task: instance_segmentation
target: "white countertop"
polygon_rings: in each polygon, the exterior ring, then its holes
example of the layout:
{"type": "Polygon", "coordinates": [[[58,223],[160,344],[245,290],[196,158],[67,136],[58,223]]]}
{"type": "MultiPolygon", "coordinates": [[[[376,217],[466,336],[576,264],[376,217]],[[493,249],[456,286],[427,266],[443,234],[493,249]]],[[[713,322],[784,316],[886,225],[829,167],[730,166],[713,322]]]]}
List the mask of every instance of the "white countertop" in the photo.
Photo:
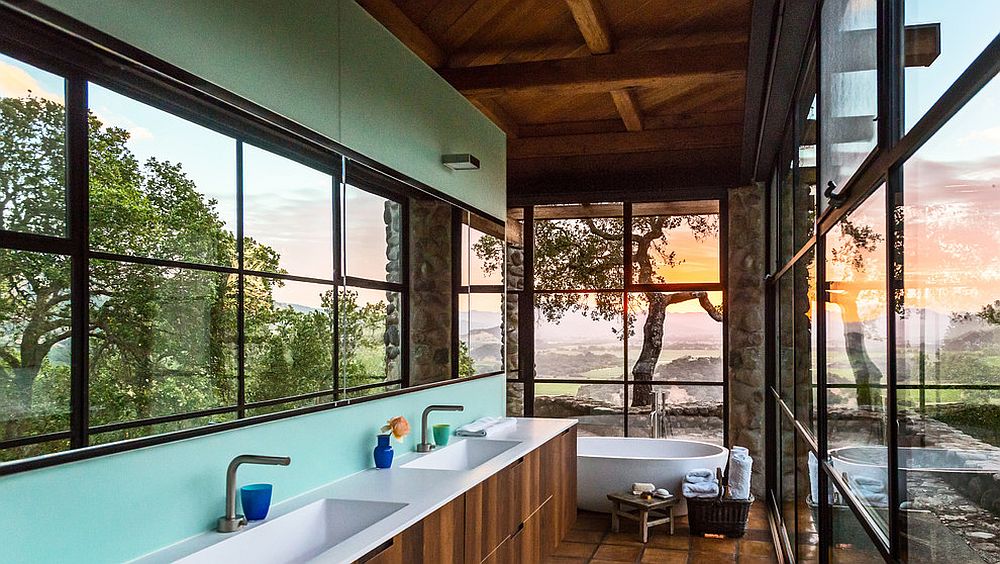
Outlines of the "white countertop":
{"type": "MultiPolygon", "coordinates": [[[[321,499],[330,498],[405,503],[406,506],[319,555],[313,562],[336,563],[351,562],[366,554],[528,453],[536,449],[577,422],[571,419],[519,418],[515,427],[497,434],[491,434],[487,439],[519,441],[518,445],[471,470],[456,471],[403,468],[399,466],[423,455],[412,452],[398,455],[391,469],[380,470],[372,468],[340,479],[290,499],[274,505],[265,521],[250,524],[244,531],[273,520],[321,499]]],[[[185,540],[143,557],[136,562],[148,563],[171,562],[214,544],[234,537],[242,532],[226,534],[211,531],[185,540]]],[[[455,437],[449,445],[464,439],[455,437]]]]}

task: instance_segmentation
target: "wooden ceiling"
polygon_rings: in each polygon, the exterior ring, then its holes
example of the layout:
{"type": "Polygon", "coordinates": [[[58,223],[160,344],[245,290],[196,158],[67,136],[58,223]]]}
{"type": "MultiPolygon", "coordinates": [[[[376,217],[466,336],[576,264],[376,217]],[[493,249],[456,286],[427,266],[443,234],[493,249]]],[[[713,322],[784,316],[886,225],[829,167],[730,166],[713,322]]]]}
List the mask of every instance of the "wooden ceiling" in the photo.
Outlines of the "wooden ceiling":
{"type": "Polygon", "coordinates": [[[652,192],[687,187],[735,185],[739,180],[752,0],[357,0],[362,6],[508,134],[508,192],[511,197],[628,191],[652,192]]]}

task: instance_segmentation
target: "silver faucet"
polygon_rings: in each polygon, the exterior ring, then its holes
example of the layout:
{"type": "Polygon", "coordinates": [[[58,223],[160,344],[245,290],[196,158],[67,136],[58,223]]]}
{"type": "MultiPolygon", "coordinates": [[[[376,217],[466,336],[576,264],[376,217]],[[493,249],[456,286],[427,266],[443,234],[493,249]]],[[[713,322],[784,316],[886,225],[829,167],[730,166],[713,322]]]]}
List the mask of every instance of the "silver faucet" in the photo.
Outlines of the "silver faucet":
{"type": "Polygon", "coordinates": [[[217,531],[223,533],[236,532],[247,524],[247,519],[242,515],[236,515],[236,476],[238,467],[242,464],[276,465],[287,466],[292,460],[288,457],[282,457],[255,455],[239,455],[229,463],[226,476],[226,511],[225,516],[218,518],[217,531]]]}
{"type": "Polygon", "coordinates": [[[422,453],[429,452],[434,449],[436,445],[427,441],[427,431],[428,427],[427,422],[428,416],[431,411],[464,411],[464,407],[459,405],[430,405],[423,411],[422,418],[422,428],[421,441],[416,447],[416,451],[422,453]]]}

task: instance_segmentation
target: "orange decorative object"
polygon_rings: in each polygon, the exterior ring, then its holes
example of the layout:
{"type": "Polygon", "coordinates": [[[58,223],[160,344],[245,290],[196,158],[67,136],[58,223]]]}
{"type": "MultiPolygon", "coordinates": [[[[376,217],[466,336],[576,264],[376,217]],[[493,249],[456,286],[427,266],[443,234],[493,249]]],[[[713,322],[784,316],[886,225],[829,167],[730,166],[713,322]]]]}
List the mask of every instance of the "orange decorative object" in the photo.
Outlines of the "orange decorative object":
{"type": "Polygon", "coordinates": [[[391,432],[394,437],[398,440],[402,440],[410,431],[410,426],[406,418],[402,416],[397,416],[388,420],[387,424],[381,428],[381,432],[391,432]]]}

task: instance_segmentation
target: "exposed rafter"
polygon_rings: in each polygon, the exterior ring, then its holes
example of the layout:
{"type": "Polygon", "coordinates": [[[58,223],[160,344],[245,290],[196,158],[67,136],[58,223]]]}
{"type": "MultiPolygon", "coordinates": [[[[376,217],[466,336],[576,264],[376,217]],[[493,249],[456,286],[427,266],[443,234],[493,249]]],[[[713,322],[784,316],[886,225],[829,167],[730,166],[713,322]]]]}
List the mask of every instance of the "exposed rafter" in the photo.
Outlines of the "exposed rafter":
{"type": "Polygon", "coordinates": [[[462,93],[469,96],[489,97],[519,92],[583,93],[604,92],[632,87],[655,87],[677,78],[720,80],[742,80],[744,70],[746,45],[742,43],[729,43],[706,48],[680,48],[641,52],[611,54],[569,59],[490,65],[467,68],[440,69],[440,74],[462,93]]]}
{"type": "MultiPolygon", "coordinates": [[[[604,11],[598,0],[566,0],[579,29],[593,55],[612,53],[614,49],[614,39],[604,11]]],[[[643,129],[642,114],[640,107],[633,93],[627,89],[618,89],[610,91],[612,98],[626,128],[630,131],[639,131],[643,129]]]]}
{"type": "Polygon", "coordinates": [[[648,130],[635,132],[576,135],[524,138],[512,140],[508,143],[508,158],[512,159],[647,152],[669,150],[694,149],[727,146],[738,144],[741,132],[739,125],[725,125],[669,130],[648,130]]]}
{"type": "Polygon", "coordinates": [[[617,109],[626,127],[630,131],[641,131],[643,128],[643,117],[637,100],[633,93],[630,89],[612,90],[611,95],[617,109]]]}
{"type": "Polygon", "coordinates": [[[592,54],[607,54],[613,52],[613,38],[603,9],[599,4],[599,0],[565,0],[571,11],[572,15],[592,54]]]}

